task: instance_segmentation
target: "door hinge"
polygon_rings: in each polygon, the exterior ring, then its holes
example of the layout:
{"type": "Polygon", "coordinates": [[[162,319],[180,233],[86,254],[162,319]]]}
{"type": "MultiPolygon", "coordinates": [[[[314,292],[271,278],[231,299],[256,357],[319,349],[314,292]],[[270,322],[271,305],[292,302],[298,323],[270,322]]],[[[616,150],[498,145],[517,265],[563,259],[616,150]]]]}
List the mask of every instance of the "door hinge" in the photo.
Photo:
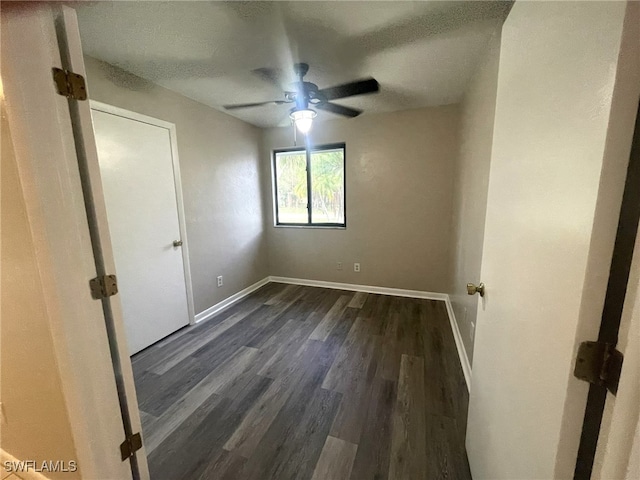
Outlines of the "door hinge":
{"type": "Polygon", "coordinates": [[[127,437],[123,443],[120,446],[122,461],[123,461],[131,457],[137,451],[142,447],[142,439],[140,433],[136,433],[127,437]]]}
{"type": "Polygon", "coordinates": [[[90,280],[90,286],[91,294],[94,299],[102,299],[107,297],[112,296],[118,293],[118,289],[117,280],[115,275],[105,275],[103,276],[97,277],[90,280]]]}
{"type": "Polygon", "coordinates": [[[580,379],[593,384],[606,387],[611,393],[616,395],[623,361],[623,354],[616,349],[614,344],[603,342],[586,341],[581,343],[579,347],[574,370],[574,376],[580,379]]]}
{"type": "Polygon", "coordinates": [[[70,71],[57,68],[53,68],[53,77],[57,89],[57,93],[71,99],[80,100],[86,100],[87,98],[86,84],[83,76],[70,71]]]}

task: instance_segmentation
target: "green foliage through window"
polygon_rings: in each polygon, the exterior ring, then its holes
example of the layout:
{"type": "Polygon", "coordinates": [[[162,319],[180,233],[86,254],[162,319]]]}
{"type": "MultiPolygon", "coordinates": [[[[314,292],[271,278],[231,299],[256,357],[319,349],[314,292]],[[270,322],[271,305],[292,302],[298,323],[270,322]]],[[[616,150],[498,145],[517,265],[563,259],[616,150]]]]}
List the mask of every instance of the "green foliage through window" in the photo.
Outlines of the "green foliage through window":
{"type": "Polygon", "coordinates": [[[276,185],[275,197],[277,218],[275,223],[284,225],[345,226],[345,164],[344,145],[334,145],[314,148],[307,152],[303,149],[274,152],[274,161],[276,185]]]}

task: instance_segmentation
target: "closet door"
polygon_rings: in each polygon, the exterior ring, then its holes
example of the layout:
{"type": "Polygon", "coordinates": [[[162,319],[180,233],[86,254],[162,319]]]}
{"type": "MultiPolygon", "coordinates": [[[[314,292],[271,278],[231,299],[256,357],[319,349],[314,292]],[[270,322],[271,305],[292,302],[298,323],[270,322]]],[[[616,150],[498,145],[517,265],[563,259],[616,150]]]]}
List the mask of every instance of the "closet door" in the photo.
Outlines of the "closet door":
{"type": "Polygon", "coordinates": [[[179,209],[179,194],[176,190],[175,139],[171,124],[108,106],[92,104],[92,113],[109,225],[113,246],[117,275],[130,354],[137,352],[190,323],[188,281],[185,271],[186,260],[183,256],[183,237],[180,226],[179,209]]]}

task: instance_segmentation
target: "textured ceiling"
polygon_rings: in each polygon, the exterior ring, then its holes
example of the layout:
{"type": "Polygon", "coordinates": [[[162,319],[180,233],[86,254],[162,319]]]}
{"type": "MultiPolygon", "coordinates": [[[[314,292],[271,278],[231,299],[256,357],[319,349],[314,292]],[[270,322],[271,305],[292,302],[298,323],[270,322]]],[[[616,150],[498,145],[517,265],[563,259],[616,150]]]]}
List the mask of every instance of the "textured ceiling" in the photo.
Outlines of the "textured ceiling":
{"type": "MultiPolygon", "coordinates": [[[[334,102],[365,110],[365,114],[455,103],[460,100],[490,36],[504,20],[512,3],[495,1],[349,2],[299,2],[115,1],[90,3],[77,7],[83,46],[85,53],[212,107],[222,110],[221,105],[282,99],[282,91],[252,71],[262,67],[280,69],[283,89],[294,80],[292,66],[297,61],[308,62],[311,67],[305,79],[323,88],[371,76],[381,82],[380,94],[348,98],[334,102]]],[[[288,124],[288,106],[269,106],[226,112],[255,125],[265,127],[288,124]]],[[[331,113],[319,112],[319,119],[335,117],[331,113]]]]}

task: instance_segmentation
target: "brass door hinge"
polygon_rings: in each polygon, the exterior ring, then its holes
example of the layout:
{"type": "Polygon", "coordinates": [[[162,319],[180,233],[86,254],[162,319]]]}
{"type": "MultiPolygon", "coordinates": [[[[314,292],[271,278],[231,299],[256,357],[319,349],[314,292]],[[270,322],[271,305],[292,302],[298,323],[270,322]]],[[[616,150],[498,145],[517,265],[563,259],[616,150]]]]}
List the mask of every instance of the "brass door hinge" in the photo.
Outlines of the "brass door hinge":
{"type": "Polygon", "coordinates": [[[57,91],[60,95],[77,100],[86,100],[87,98],[86,84],[83,76],[69,71],[58,68],[53,68],[53,76],[57,91]]]}
{"type": "Polygon", "coordinates": [[[104,275],[106,276],[97,277],[90,280],[90,286],[91,294],[94,299],[100,299],[112,296],[118,293],[117,279],[115,275],[104,275]]]}
{"type": "Polygon", "coordinates": [[[142,439],[140,433],[135,433],[125,439],[125,441],[120,445],[121,455],[122,461],[123,461],[131,457],[137,451],[142,447],[142,439]]]}
{"type": "Polygon", "coordinates": [[[617,392],[618,386],[623,360],[623,354],[617,350],[613,344],[602,342],[587,341],[580,344],[578,351],[574,372],[575,377],[593,384],[606,387],[614,396],[617,392]]]}

